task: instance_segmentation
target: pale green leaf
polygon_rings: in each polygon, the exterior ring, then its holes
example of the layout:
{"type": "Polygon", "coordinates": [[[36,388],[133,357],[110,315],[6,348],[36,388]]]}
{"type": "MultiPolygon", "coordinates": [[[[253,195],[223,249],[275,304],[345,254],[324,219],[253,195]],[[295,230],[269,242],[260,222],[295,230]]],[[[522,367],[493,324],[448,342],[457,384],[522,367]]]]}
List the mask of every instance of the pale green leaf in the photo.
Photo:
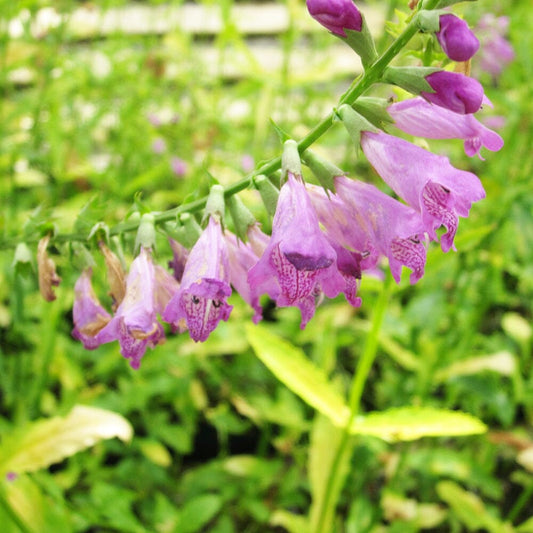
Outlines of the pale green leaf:
{"type": "Polygon", "coordinates": [[[269,521],[272,526],[280,526],[290,533],[300,533],[310,531],[309,523],[306,517],[294,514],[288,511],[282,510],[281,509],[273,512],[269,521]]]}
{"type": "Polygon", "coordinates": [[[204,494],[188,501],[180,511],[178,522],[174,530],[177,533],[194,533],[201,530],[206,524],[212,520],[222,507],[223,501],[220,496],[213,494],[204,494]]]}
{"type": "Polygon", "coordinates": [[[124,441],[130,440],[133,433],[132,427],[124,417],[115,413],[99,408],[77,405],[64,417],[56,417],[38,420],[18,429],[2,440],[0,447],[0,477],[9,472],[21,473],[34,471],[60,461],[92,445],[101,440],[116,437],[124,441]]]}
{"type": "Polygon", "coordinates": [[[351,433],[356,434],[375,436],[387,441],[408,441],[428,436],[456,436],[478,434],[486,432],[486,427],[480,420],[469,414],[441,409],[418,407],[402,407],[387,410],[382,412],[374,412],[356,418],[351,428],[351,433]]]}
{"type": "Polygon", "coordinates": [[[288,342],[283,340],[269,332],[265,327],[248,325],[246,328],[247,338],[259,359],[265,364],[278,379],[299,396],[308,404],[331,419],[335,424],[341,426],[345,425],[348,418],[349,411],[341,395],[328,380],[326,374],[319,368],[307,359],[302,351],[288,342]]]}
{"type": "Polygon", "coordinates": [[[516,369],[516,363],[515,356],[511,353],[507,351],[502,351],[492,354],[484,355],[473,357],[453,363],[447,367],[437,371],[434,378],[438,381],[444,381],[453,377],[468,375],[473,375],[485,371],[491,371],[508,376],[512,375],[516,369]]]}

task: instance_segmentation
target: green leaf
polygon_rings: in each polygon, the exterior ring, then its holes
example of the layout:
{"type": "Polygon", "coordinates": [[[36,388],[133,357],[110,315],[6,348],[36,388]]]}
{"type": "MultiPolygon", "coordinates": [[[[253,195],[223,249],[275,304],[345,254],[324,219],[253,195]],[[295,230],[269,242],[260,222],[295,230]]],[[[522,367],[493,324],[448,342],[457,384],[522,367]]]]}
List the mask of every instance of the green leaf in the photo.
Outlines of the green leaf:
{"type": "Polygon", "coordinates": [[[300,349],[272,334],[265,327],[246,325],[246,331],[247,337],[258,358],[265,364],[278,379],[299,396],[308,404],[329,418],[338,426],[343,426],[347,423],[349,412],[343,398],[328,380],[326,374],[306,358],[304,354],[300,349]]]}
{"type": "Polygon", "coordinates": [[[462,412],[420,407],[401,407],[379,412],[375,412],[356,418],[351,428],[351,434],[372,435],[387,441],[408,441],[428,436],[458,436],[484,433],[487,428],[480,420],[473,416],[462,412]]]}
{"type": "Polygon", "coordinates": [[[273,512],[269,522],[273,526],[280,526],[290,533],[299,533],[310,530],[308,521],[306,517],[294,514],[284,510],[280,509],[273,512]]]}
{"type": "Polygon", "coordinates": [[[34,471],[46,467],[93,445],[100,440],[117,437],[124,441],[130,440],[133,432],[132,428],[128,421],[120,415],[100,408],[76,405],[66,417],[60,417],[38,420],[16,430],[2,441],[0,448],[0,478],[9,472],[21,473],[34,471]]]}
{"type": "Polygon", "coordinates": [[[221,508],[223,502],[220,496],[212,494],[205,494],[188,501],[181,510],[178,522],[174,530],[177,533],[193,533],[201,530],[207,523],[211,521],[221,508]]]}

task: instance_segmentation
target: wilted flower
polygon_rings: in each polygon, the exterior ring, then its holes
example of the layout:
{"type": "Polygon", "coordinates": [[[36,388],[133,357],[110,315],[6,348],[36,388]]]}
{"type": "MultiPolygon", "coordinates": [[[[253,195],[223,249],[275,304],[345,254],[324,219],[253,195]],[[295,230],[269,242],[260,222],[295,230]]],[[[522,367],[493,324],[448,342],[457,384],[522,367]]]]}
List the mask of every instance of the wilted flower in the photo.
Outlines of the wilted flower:
{"type": "Polygon", "coordinates": [[[439,17],[440,28],[436,35],[439,42],[443,50],[448,57],[454,61],[462,62],[471,59],[479,48],[479,42],[477,38],[469,28],[467,22],[452,14],[444,14],[439,17]]]}
{"type": "Polygon", "coordinates": [[[342,37],[346,37],[345,29],[350,30],[361,31],[362,25],[362,17],[358,9],[351,0],[307,0],[307,7],[310,15],[322,25],[333,33],[342,37]]]}
{"type": "Polygon", "coordinates": [[[229,282],[228,252],[223,238],[221,224],[211,215],[208,225],[190,252],[187,261],[179,289],[169,302],[162,316],[165,321],[180,329],[188,328],[191,338],[196,341],[205,341],[221,320],[226,321],[229,317],[232,307],[226,301],[231,294],[231,288],[229,282]]]}
{"type": "Polygon", "coordinates": [[[172,250],[173,254],[173,258],[168,264],[169,268],[173,270],[175,279],[180,282],[182,278],[189,252],[182,244],[175,240],[169,237],[168,240],[172,250]]]}
{"type": "Polygon", "coordinates": [[[39,287],[41,294],[46,301],[52,301],[56,299],[56,296],[52,288],[52,287],[60,285],[61,279],[57,274],[54,261],[48,256],[47,248],[50,240],[50,235],[47,235],[40,239],[37,252],[38,274],[39,287]]]}
{"type": "Polygon", "coordinates": [[[398,128],[411,135],[435,139],[444,139],[457,138],[464,139],[464,145],[465,153],[469,156],[479,155],[482,146],[492,151],[499,151],[503,146],[504,142],[500,135],[486,127],[471,114],[461,115],[442,107],[429,104],[421,96],[395,103],[388,107],[388,111],[398,128]]]}
{"type": "Polygon", "coordinates": [[[448,251],[452,246],[458,223],[458,216],[466,217],[473,202],[484,198],[485,193],[480,181],[475,174],[457,169],[450,164],[448,158],[434,154],[402,139],[381,132],[377,133],[363,131],[361,137],[361,146],[367,158],[385,182],[412,207],[421,213],[425,230],[432,239],[437,240],[435,229],[444,225],[448,231],[440,238],[443,251],[448,251]]]}
{"type": "Polygon", "coordinates": [[[435,92],[433,93],[422,91],[420,94],[428,101],[436,105],[443,107],[460,114],[465,114],[474,113],[479,110],[483,102],[484,93],[483,88],[480,83],[476,80],[463,74],[441,70],[430,74],[425,77],[426,80],[435,92]]]}
{"type": "Polygon", "coordinates": [[[147,346],[154,347],[164,338],[164,331],[156,316],[157,311],[155,294],[156,288],[155,272],[150,252],[141,246],[141,251],[132,263],[126,282],[126,293],[113,318],[97,335],[97,342],[104,343],[119,340],[122,355],[128,359],[132,368],[137,369],[144,354],[147,346]]]}
{"type": "Polygon", "coordinates": [[[267,247],[260,260],[248,273],[248,280],[253,290],[260,294],[267,293],[279,307],[296,306],[301,310],[302,317],[301,326],[302,329],[315,313],[316,299],[322,292],[329,297],[335,297],[344,288],[344,281],[336,266],[336,253],[319,227],[318,219],[303,183],[300,178],[288,171],[288,179],[281,189],[273,222],[272,235],[267,247]]]}
{"type": "Polygon", "coordinates": [[[94,292],[91,281],[92,273],[92,268],[86,268],[79,277],[74,287],[75,295],[73,307],[73,316],[74,328],[71,335],[76,339],[82,342],[85,348],[91,350],[96,348],[102,343],[95,338],[98,333],[111,319],[111,315],[103,308],[94,292]]]}
{"type": "Polygon", "coordinates": [[[126,274],[118,257],[101,241],[99,245],[101,251],[104,256],[107,272],[107,277],[110,290],[110,294],[113,300],[113,311],[117,308],[125,297],[126,289],[126,274]]]}

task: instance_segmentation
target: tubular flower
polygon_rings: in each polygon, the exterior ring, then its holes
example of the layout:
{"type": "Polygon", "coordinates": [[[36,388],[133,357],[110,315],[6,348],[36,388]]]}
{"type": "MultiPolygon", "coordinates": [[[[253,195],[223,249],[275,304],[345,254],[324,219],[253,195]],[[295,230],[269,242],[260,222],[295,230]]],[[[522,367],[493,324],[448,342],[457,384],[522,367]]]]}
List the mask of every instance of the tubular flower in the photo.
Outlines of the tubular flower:
{"type": "Polygon", "coordinates": [[[426,100],[436,105],[443,107],[460,114],[467,114],[474,113],[479,110],[483,102],[484,93],[483,88],[480,83],[476,80],[463,74],[441,70],[430,74],[425,77],[426,80],[435,92],[432,93],[424,91],[420,93],[426,100]]]}
{"type": "Polygon", "coordinates": [[[355,4],[350,0],[307,0],[307,7],[310,15],[322,25],[336,35],[346,38],[347,36],[344,30],[348,30],[361,31],[362,25],[362,16],[355,4]]]}
{"type": "Polygon", "coordinates": [[[156,316],[157,312],[155,294],[156,288],[155,273],[150,251],[141,246],[141,251],[132,263],[126,282],[126,293],[124,298],[111,321],[98,333],[96,339],[100,344],[119,339],[122,355],[128,359],[132,368],[138,369],[147,346],[154,347],[164,338],[164,331],[156,316]]]}
{"type": "Polygon", "coordinates": [[[75,296],[73,307],[73,316],[74,328],[72,331],[72,336],[83,343],[84,347],[89,350],[96,349],[101,343],[95,338],[98,333],[111,319],[111,315],[103,308],[94,292],[91,282],[92,272],[92,268],[86,268],[77,280],[74,288],[75,296]]]}
{"type": "Polygon", "coordinates": [[[323,293],[329,297],[335,297],[344,288],[344,281],[336,267],[336,253],[320,229],[318,220],[304,185],[300,178],[288,171],[288,179],[281,189],[273,222],[272,235],[269,243],[259,261],[248,273],[249,285],[259,294],[265,292],[274,300],[279,307],[296,306],[301,310],[302,317],[301,326],[302,330],[315,312],[316,300],[323,293]]]}
{"type": "Polygon", "coordinates": [[[442,107],[432,105],[419,96],[393,104],[388,107],[388,111],[398,128],[411,135],[435,139],[446,139],[457,138],[464,139],[464,145],[465,153],[469,156],[478,155],[482,159],[480,152],[482,146],[491,151],[499,151],[503,146],[504,142],[500,135],[486,127],[472,115],[460,115],[442,107]]]}
{"type": "Polygon", "coordinates": [[[505,38],[509,24],[509,18],[504,16],[498,17],[491,13],[487,13],[481,17],[475,31],[480,35],[481,46],[478,65],[480,69],[490,74],[495,81],[499,78],[503,70],[515,58],[515,53],[511,44],[505,38]]]}
{"type": "Polygon", "coordinates": [[[231,312],[232,308],[226,301],[231,294],[229,279],[230,274],[228,260],[228,252],[222,233],[221,223],[211,216],[208,225],[190,252],[185,267],[179,290],[170,300],[162,315],[164,320],[179,329],[184,329],[185,324],[193,341],[205,341],[221,320],[227,321],[231,312]]]}
{"type": "Polygon", "coordinates": [[[448,57],[454,61],[461,62],[466,61],[473,57],[479,48],[479,42],[477,38],[469,28],[467,22],[452,14],[444,14],[439,17],[440,28],[436,36],[443,50],[448,57]]]}
{"type": "Polygon", "coordinates": [[[231,283],[246,303],[248,303],[255,311],[253,319],[253,323],[258,323],[262,317],[262,309],[259,303],[259,296],[249,284],[247,278],[248,272],[257,262],[259,258],[254,252],[250,244],[239,241],[233,233],[226,231],[224,235],[228,249],[229,259],[229,275],[231,283]]]}
{"type": "Polygon", "coordinates": [[[436,155],[402,139],[381,132],[377,133],[363,131],[361,137],[361,146],[368,160],[386,183],[413,208],[421,213],[425,229],[431,239],[437,240],[435,229],[443,225],[448,230],[441,238],[441,247],[445,252],[453,247],[453,240],[458,226],[458,216],[467,217],[472,203],[485,197],[485,192],[478,177],[472,173],[457,169],[450,164],[448,158],[436,155]]]}

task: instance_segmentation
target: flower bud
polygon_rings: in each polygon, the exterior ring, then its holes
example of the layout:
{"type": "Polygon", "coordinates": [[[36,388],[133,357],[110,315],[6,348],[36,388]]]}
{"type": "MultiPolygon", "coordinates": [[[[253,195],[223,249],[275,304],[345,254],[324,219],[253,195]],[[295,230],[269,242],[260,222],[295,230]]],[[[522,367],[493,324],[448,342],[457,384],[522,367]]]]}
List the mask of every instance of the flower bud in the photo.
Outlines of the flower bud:
{"type": "Polygon", "coordinates": [[[345,29],[360,31],[363,23],[362,16],[355,4],[350,0],[307,0],[307,7],[310,15],[322,25],[336,35],[343,37],[347,37],[345,29]]]}
{"type": "Polygon", "coordinates": [[[460,62],[468,60],[473,57],[479,48],[479,40],[469,28],[467,23],[463,20],[452,14],[444,14],[439,17],[440,29],[436,32],[436,36],[443,50],[451,60],[460,62]]]}

